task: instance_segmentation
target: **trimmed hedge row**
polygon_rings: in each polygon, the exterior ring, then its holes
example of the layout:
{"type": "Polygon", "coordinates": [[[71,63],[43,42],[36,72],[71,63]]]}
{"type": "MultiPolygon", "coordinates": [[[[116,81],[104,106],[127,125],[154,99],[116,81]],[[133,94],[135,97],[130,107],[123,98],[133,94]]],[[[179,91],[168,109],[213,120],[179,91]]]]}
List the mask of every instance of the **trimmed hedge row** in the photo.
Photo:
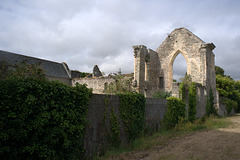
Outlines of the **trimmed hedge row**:
{"type": "Polygon", "coordinates": [[[1,80],[0,85],[0,159],[78,159],[84,156],[84,146],[83,141],[85,132],[87,108],[90,99],[91,91],[83,85],[78,85],[74,87],[67,86],[58,82],[43,81],[31,79],[11,79],[9,80],[1,80]]]}

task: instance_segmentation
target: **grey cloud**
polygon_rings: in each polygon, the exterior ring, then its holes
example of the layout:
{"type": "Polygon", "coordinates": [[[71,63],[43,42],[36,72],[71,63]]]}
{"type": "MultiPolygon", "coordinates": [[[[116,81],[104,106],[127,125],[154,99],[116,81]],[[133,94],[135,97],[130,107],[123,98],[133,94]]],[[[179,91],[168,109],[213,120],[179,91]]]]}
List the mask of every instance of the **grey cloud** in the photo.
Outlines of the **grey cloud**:
{"type": "MultiPolygon", "coordinates": [[[[216,58],[216,64],[224,68],[227,74],[240,80],[238,68],[240,67],[238,63],[239,47],[240,22],[238,22],[240,12],[239,8],[240,2],[235,0],[225,1],[227,0],[210,1],[206,0],[198,1],[182,0],[184,1],[171,0],[167,1],[123,0],[102,0],[104,1],[90,0],[86,1],[80,0],[51,0],[47,1],[35,0],[36,1],[28,0],[23,1],[15,0],[0,1],[0,16],[1,20],[0,29],[0,49],[29,55],[60,62],[65,61],[71,69],[77,69],[81,71],[91,72],[94,65],[98,64],[101,70],[105,72],[115,72],[121,67],[123,72],[133,72],[133,64],[134,60],[132,46],[135,45],[144,45],[154,50],[159,46],[173,29],[180,27],[185,27],[187,28],[206,42],[213,42],[217,47],[214,51],[216,58]]],[[[183,67],[184,61],[176,62],[176,74],[181,73],[186,74],[183,67]]]]}

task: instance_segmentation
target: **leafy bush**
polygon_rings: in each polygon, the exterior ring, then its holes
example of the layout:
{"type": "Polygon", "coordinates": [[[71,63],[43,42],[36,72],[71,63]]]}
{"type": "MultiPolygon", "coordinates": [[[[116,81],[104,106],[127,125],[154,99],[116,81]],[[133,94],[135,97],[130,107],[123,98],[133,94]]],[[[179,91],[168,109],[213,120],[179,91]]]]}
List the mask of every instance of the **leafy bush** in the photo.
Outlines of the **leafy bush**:
{"type": "Polygon", "coordinates": [[[126,127],[127,132],[129,136],[129,141],[131,142],[137,138],[143,129],[144,128],[145,112],[145,98],[142,94],[136,93],[127,93],[125,94],[119,94],[120,100],[120,116],[124,123],[126,127]]]}
{"type": "Polygon", "coordinates": [[[85,85],[78,85],[74,87],[67,86],[57,82],[41,81],[40,80],[25,78],[27,79],[18,79],[0,80],[0,138],[0,158],[3,159],[80,159],[84,154],[84,147],[83,142],[85,131],[87,108],[90,98],[91,92],[85,85]]]}
{"type": "Polygon", "coordinates": [[[232,109],[236,110],[238,107],[238,103],[235,101],[225,97],[221,97],[220,100],[221,103],[226,105],[227,114],[229,115],[231,113],[232,109]]]}
{"type": "Polygon", "coordinates": [[[178,124],[179,121],[185,118],[185,104],[181,99],[174,97],[168,97],[170,98],[166,98],[168,99],[167,106],[167,110],[164,116],[164,124],[166,129],[169,129],[173,127],[177,124],[178,124]]]}
{"type": "Polygon", "coordinates": [[[161,90],[157,91],[153,94],[153,98],[156,98],[165,99],[171,96],[172,94],[172,92],[164,91],[166,90],[163,90],[159,91],[161,90]]]}
{"type": "Polygon", "coordinates": [[[219,75],[216,75],[216,86],[218,91],[221,97],[222,96],[227,97],[232,95],[235,90],[235,84],[234,80],[230,79],[232,78],[227,77],[223,77],[219,75]]]}
{"type": "Polygon", "coordinates": [[[120,71],[119,73],[118,71],[118,74],[115,74],[111,75],[111,79],[112,77],[115,81],[109,84],[106,84],[104,89],[104,93],[109,94],[122,94],[130,92],[132,92],[136,93],[136,88],[135,90],[133,86],[132,85],[132,77],[123,76],[120,71]]]}
{"type": "MultiPolygon", "coordinates": [[[[240,105],[240,82],[238,81],[233,80],[230,76],[225,76],[227,75],[218,74],[220,75],[216,75],[216,83],[217,89],[218,91],[220,96],[223,97],[230,99],[236,102],[237,102],[237,106],[235,110],[235,111],[239,109],[240,105]]],[[[225,104],[224,102],[223,104],[225,104]]]]}

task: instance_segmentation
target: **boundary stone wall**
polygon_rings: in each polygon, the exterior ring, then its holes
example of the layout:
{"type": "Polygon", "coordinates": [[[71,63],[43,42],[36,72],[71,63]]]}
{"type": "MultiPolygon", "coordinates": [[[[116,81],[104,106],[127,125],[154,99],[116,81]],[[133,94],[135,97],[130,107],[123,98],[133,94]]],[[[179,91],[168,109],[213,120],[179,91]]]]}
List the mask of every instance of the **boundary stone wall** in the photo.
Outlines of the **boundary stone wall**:
{"type": "MultiPolygon", "coordinates": [[[[113,107],[114,112],[117,116],[119,120],[120,126],[120,139],[123,144],[127,142],[127,135],[125,127],[119,115],[119,108],[120,104],[119,100],[119,96],[115,95],[109,95],[93,94],[89,105],[87,118],[88,122],[86,128],[85,141],[85,145],[86,153],[87,157],[91,156],[96,153],[103,151],[108,145],[107,139],[106,138],[110,130],[110,115],[113,107]],[[110,100],[106,104],[106,98],[110,100]]],[[[146,127],[153,129],[158,129],[160,126],[160,120],[164,120],[163,119],[167,105],[167,99],[162,99],[146,98],[145,119],[146,127]]]]}

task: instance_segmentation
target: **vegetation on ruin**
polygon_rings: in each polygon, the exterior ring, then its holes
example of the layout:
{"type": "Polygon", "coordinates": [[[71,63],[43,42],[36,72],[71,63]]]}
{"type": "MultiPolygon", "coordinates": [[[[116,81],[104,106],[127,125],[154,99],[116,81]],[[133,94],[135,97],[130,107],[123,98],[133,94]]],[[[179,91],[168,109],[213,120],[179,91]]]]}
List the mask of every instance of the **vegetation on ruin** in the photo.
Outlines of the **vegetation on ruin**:
{"type": "Polygon", "coordinates": [[[167,130],[168,129],[175,127],[179,122],[184,120],[185,118],[185,104],[181,99],[174,97],[170,97],[168,98],[167,99],[167,105],[166,114],[165,112],[163,123],[164,121],[164,126],[167,130]]]}
{"type": "Polygon", "coordinates": [[[125,77],[121,74],[120,70],[117,74],[113,75],[111,75],[112,77],[115,81],[109,84],[106,84],[105,88],[104,89],[104,93],[109,94],[120,94],[132,92],[136,92],[134,88],[132,86],[132,78],[130,77],[125,77]]]}
{"type": "Polygon", "coordinates": [[[114,111],[114,108],[112,108],[110,116],[110,130],[107,136],[107,140],[111,145],[112,147],[117,148],[118,148],[121,142],[120,137],[120,125],[119,120],[117,116],[114,111]]]}
{"type": "Polygon", "coordinates": [[[188,114],[187,112],[188,117],[187,117],[189,121],[194,122],[196,115],[197,111],[196,110],[197,102],[196,87],[197,87],[195,82],[192,82],[192,80],[190,76],[186,74],[185,73],[185,77],[181,79],[182,81],[179,86],[179,94],[181,98],[185,103],[187,106],[188,104],[188,114]]]}
{"type": "Polygon", "coordinates": [[[165,99],[172,96],[172,92],[171,91],[159,90],[155,92],[152,96],[154,98],[156,98],[165,99]]]}
{"type": "Polygon", "coordinates": [[[144,95],[137,93],[126,93],[124,94],[119,94],[120,102],[120,116],[126,128],[126,130],[128,134],[128,138],[130,143],[134,141],[140,134],[142,131],[144,127],[145,115],[145,99],[144,95]]]}
{"type": "Polygon", "coordinates": [[[42,80],[41,79],[29,77],[29,75],[16,73],[16,78],[11,78],[3,80],[0,80],[0,127],[0,158],[3,159],[81,159],[84,154],[84,145],[85,127],[87,123],[86,117],[88,104],[90,100],[91,91],[84,85],[78,85],[75,87],[71,87],[58,82],[42,80]]]}
{"type": "Polygon", "coordinates": [[[197,109],[196,111],[197,102],[196,87],[196,83],[194,82],[192,82],[189,88],[189,100],[188,105],[189,103],[188,112],[188,117],[189,121],[194,122],[195,118],[196,120],[197,109]]]}
{"type": "Polygon", "coordinates": [[[189,87],[190,87],[192,83],[192,80],[189,74],[188,76],[187,73],[186,73],[184,78],[181,78],[181,82],[182,81],[179,85],[179,95],[181,99],[185,102],[185,101],[187,97],[186,97],[188,94],[189,87]]]}
{"type": "Polygon", "coordinates": [[[105,101],[105,106],[103,120],[103,128],[104,126],[105,128],[106,122],[110,122],[110,129],[107,130],[107,135],[106,139],[109,144],[108,147],[117,149],[121,144],[120,131],[120,122],[121,120],[124,124],[124,129],[126,130],[128,142],[131,144],[143,131],[145,124],[145,97],[141,94],[137,93],[133,93],[127,92],[129,93],[118,94],[120,102],[119,111],[119,116],[117,116],[116,112],[113,107],[112,108],[109,104],[111,95],[106,96],[105,101]]]}
{"type": "Polygon", "coordinates": [[[110,100],[109,96],[106,96],[104,100],[105,107],[104,110],[104,114],[102,123],[102,127],[106,129],[107,131],[106,139],[107,141],[110,145],[109,147],[118,148],[121,143],[120,136],[120,124],[119,119],[115,112],[114,108],[109,105],[110,100]],[[106,126],[106,122],[110,121],[110,131],[106,126]],[[110,113],[109,111],[110,108],[110,113]]]}

